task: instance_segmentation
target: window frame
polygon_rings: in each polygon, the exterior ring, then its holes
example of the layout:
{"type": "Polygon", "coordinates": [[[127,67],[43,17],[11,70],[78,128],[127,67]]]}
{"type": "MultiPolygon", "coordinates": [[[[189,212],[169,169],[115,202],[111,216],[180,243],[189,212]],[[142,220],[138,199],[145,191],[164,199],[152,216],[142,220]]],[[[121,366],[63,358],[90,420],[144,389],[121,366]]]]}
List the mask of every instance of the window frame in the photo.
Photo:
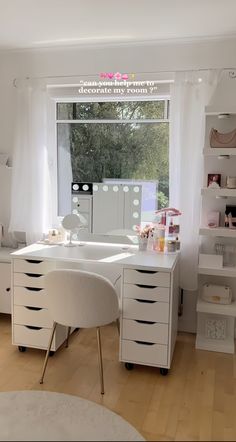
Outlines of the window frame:
{"type": "Polygon", "coordinates": [[[109,97],[56,97],[58,98],[49,97],[48,104],[48,114],[49,118],[48,133],[48,145],[50,146],[49,153],[49,163],[52,191],[52,200],[53,218],[52,222],[55,227],[62,222],[63,216],[58,215],[58,153],[57,148],[58,144],[57,135],[57,124],[60,123],[83,124],[128,124],[135,123],[139,124],[162,123],[170,123],[170,102],[171,98],[169,93],[164,95],[157,95],[149,97],[145,96],[119,97],[115,96],[109,97]],[[63,120],[57,119],[57,103],[100,102],[120,102],[123,101],[143,101],[165,101],[164,110],[164,119],[117,119],[113,120],[109,119],[105,120],[98,119],[82,120],[63,120]]]}

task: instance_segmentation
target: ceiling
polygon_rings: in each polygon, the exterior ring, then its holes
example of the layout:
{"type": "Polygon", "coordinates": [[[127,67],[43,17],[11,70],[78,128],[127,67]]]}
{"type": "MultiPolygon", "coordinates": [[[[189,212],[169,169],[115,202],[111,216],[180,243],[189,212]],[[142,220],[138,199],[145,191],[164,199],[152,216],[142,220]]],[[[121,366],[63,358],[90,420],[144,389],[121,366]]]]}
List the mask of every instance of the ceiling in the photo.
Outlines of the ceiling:
{"type": "Polygon", "coordinates": [[[117,44],[130,42],[153,41],[160,41],[174,39],[195,39],[236,36],[236,0],[230,0],[82,0],[0,0],[0,50],[48,47],[71,45],[117,44]]]}

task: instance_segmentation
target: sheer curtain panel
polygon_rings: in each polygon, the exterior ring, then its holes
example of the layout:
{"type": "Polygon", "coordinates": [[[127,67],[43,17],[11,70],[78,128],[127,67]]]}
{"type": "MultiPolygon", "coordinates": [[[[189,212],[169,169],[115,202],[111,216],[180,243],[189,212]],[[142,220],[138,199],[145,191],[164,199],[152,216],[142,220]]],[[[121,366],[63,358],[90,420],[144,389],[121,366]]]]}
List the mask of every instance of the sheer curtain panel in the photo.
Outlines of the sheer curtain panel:
{"type": "Polygon", "coordinates": [[[196,72],[180,72],[176,73],[174,82],[171,88],[170,129],[170,205],[181,210],[182,214],[180,222],[181,252],[180,285],[184,290],[197,290],[199,231],[200,217],[201,189],[203,181],[203,155],[205,124],[205,107],[209,102],[218,82],[219,71],[210,71],[196,72]]]}
{"type": "Polygon", "coordinates": [[[50,198],[51,190],[48,163],[47,138],[47,88],[43,81],[35,80],[17,81],[16,96],[16,119],[15,138],[13,156],[12,186],[11,207],[11,216],[9,228],[10,232],[18,231],[26,233],[26,239],[28,245],[42,238],[43,233],[47,231],[51,224],[51,209],[50,198]]]}

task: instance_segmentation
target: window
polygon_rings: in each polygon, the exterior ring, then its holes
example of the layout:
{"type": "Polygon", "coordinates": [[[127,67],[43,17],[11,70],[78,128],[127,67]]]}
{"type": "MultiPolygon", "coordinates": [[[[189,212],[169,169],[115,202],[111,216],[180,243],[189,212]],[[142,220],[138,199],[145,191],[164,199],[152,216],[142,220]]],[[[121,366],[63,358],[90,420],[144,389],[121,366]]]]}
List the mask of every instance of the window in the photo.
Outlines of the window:
{"type": "Polygon", "coordinates": [[[57,102],[57,145],[58,167],[58,214],[62,216],[70,211],[70,200],[69,196],[71,181],[94,182],[101,182],[105,179],[122,179],[153,180],[158,181],[158,191],[157,196],[159,208],[168,206],[169,190],[169,99],[152,101],[68,102],[57,102]]]}

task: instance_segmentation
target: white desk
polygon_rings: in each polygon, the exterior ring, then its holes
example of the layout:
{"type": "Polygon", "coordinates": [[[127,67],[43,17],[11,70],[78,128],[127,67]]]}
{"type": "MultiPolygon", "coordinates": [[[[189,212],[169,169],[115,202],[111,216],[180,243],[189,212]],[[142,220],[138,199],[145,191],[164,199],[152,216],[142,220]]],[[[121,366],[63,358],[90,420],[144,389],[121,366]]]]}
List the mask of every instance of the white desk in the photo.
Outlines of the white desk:
{"type": "MultiPolygon", "coordinates": [[[[12,325],[13,337],[13,344],[18,346],[22,352],[27,347],[32,347],[46,349],[52,325],[52,321],[47,309],[47,295],[44,289],[44,274],[56,268],[76,268],[90,270],[107,276],[114,284],[120,277],[121,313],[120,360],[126,363],[128,369],[134,363],[157,366],[161,368],[163,375],[170,367],[177,333],[178,311],[178,254],[159,254],[155,252],[139,252],[136,246],[120,245],[122,244],[77,243],[76,247],[65,247],[61,245],[51,245],[35,244],[16,251],[12,255],[13,311],[12,325]]],[[[56,350],[66,338],[66,331],[64,327],[60,327],[55,335],[52,350],[56,350]]]]}
{"type": "Polygon", "coordinates": [[[14,251],[14,249],[5,247],[0,247],[0,313],[9,314],[11,313],[11,262],[11,258],[10,254],[14,251]]]}

